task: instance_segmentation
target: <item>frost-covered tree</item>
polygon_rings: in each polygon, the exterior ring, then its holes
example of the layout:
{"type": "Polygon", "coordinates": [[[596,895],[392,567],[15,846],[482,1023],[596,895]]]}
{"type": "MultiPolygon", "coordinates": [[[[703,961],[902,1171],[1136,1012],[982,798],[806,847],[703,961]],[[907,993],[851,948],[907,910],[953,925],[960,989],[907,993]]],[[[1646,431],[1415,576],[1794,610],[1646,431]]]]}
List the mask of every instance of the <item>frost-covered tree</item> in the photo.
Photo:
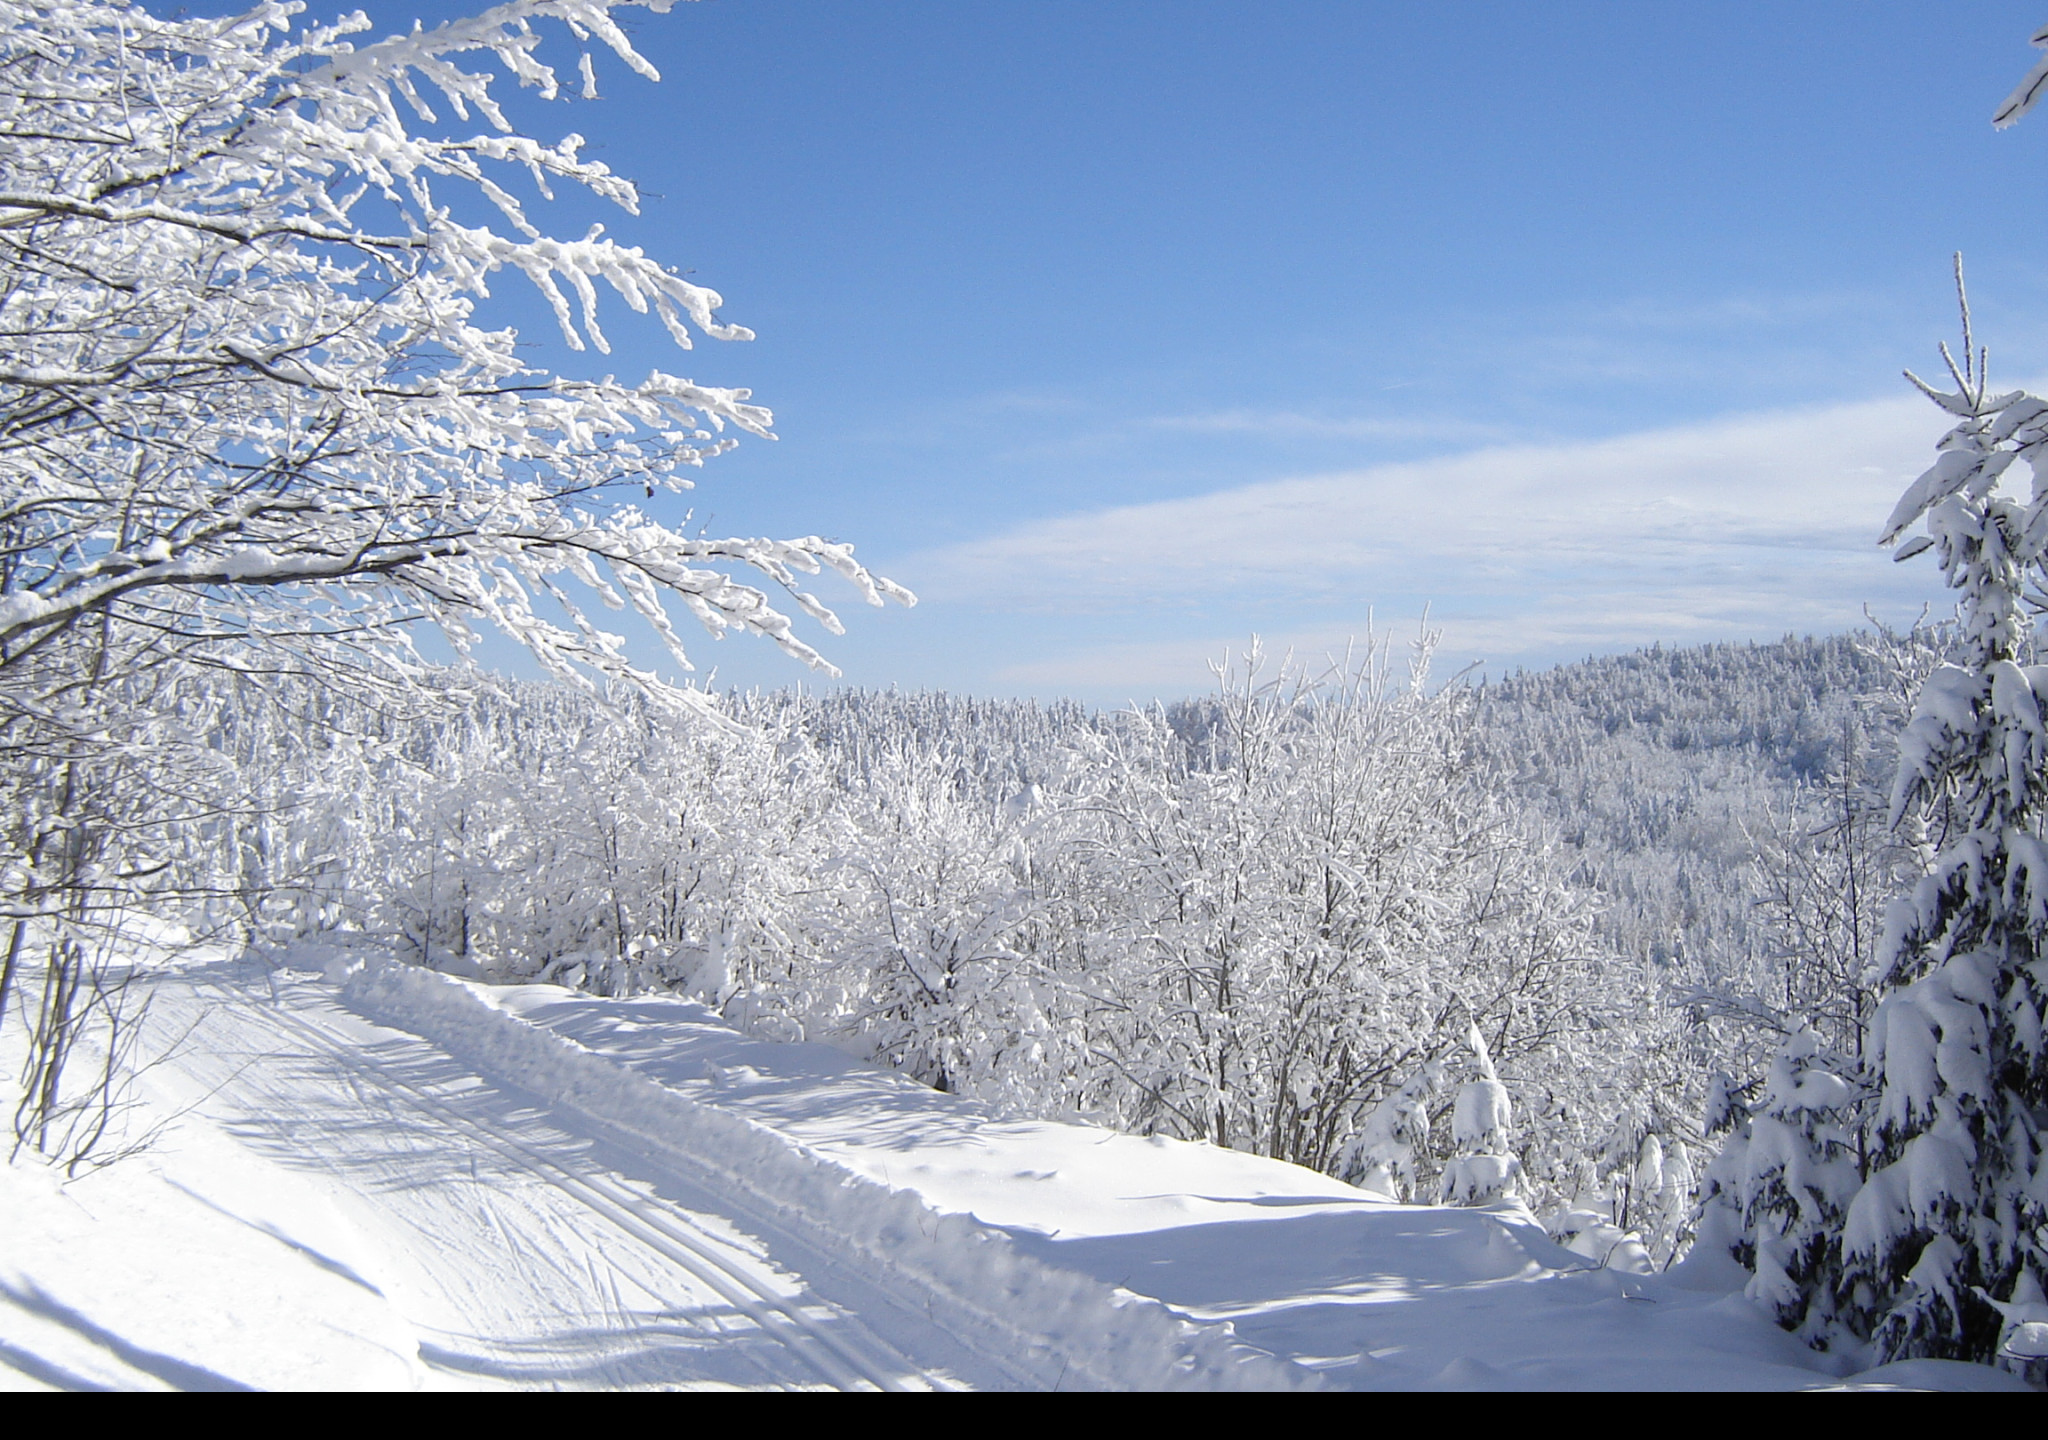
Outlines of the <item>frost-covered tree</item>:
{"type": "MultiPolygon", "coordinates": [[[[1605,1123],[1598,1091],[1610,1067],[1593,1040],[1611,1000],[1591,938],[1588,896],[1566,881],[1543,837],[1501,801],[1495,771],[1472,758],[1470,688],[1427,684],[1428,635],[1404,675],[1377,643],[1324,672],[1286,661],[1271,669],[1255,646],[1242,665],[1219,667],[1219,693],[1201,704],[1124,716],[1077,764],[1069,794],[1052,793],[1071,845],[1050,869],[1049,888],[1067,896],[1043,963],[1087,1001],[1084,1048],[1097,1111],[1121,1124],[1244,1148],[1434,1198],[1444,1152],[1429,1153],[1428,1136],[1452,1137],[1456,1096],[1411,1089],[1464,1050],[1475,1018],[1502,1082],[1552,1120],[1539,1143],[1551,1155],[1583,1150],[1588,1136],[1556,1133],[1605,1123]]],[[[1556,1174],[1548,1162],[1534,1168],[1546,1203],[1556,1174]]]]}
{"type": "Polygon", "coordinates": [[[128,4],[42,3],[0,5],[7,40],[0,78],[0,439],[0,691],[15,716],[61,708],[86,671],[114,677],[166,652],[299,665],[388,650],[403,625],[424,617],[463,645],[481,622],[519,639],[558,678],[651,678],[583,614],[579,592],[638,612],[688,665],[667,608],[675,603],[712,630],[762,633],[804,662],[824,663],[764,592],[730,573],[749,566],[830,629],[837,623],[795,576],[833,568],[875,603],[908,595],[866,573],[843,544],[694,537],[657,523],[629,501],[689,484],[686,473],[733,444],[727,430],[769,435],[770,414],[747,395],[655,371],[637,384],[553,376],[520,355],[514,330],[486,327],[478,308],[498,273],[519,272],[548,299],[571,350],[610,349],[597,315],[600,286],[690,347],[692,331],[731,341],[751,334],[716,318],[721,297],[596,227],[574,240],[545,235],[507,185],[523,171],[540,191],[571,184],[636,213],[634,186],[580,154],[580,136],[549,145],[515,133],[492,95],[493,74],[459,62],[483,53],[550,99],[561,93],[529,22],[557,17],[653,79],[610,14],[622,2],[666,11],[672,0],[515,0],[476,17],[357,47],[363,17],[286,33],[298,5],[267,3],[238,17],[160,20],[128,4]],[[436,104],[480,131],[443,135],[436,104]],[[472,197],[489,203],[496,222],[464,223],[472,197]]]}
{"type": "Polygon", "coordinates": [[[546,372],[486,312],[492,286],[515,272],[544,296],[571,351],[608,351],[599,294],[659,322],[678,346],[751,336],[718,318],[719,295],[596,226],[579,236],[548,235],[529,205],[565,185],[637,213],[633,184],[583,155],[578,135],[550,143],[516,133],[495,96],[491,60],[548,100],[566,94],[533,22],[558,20],[581,45],[580,94],[596,98],[593,40],[643,76],[657,78],[613,18],[623,4],[666,12],[673,0],[513,0],[477,16],[362,45],[364,16],[291,30],[301,5],[267,0],[238,15],[162,18],[119,0],[0,0],[0,781],[0,914],[13,919],[0,976],[0,1019],[33,923],[49,942],[49,985],[93,919],[160,888],[185,829],[257,805],[210,757],[177,693],[198,668],[297,674],[399,700],[417,678],[408,629],[424,621],[465,651],[483,626],[521,643],[559,680],[628,682],[674,713],[706,711],[701,692],[664,682],[589,616],[590,602],[636,612],[688,669],[673,610],[717,633],[752,632],[814,667],[826,664],[790,619],[799,610],[833,632],[839,622],[800,577],[831,569],[871,603],[912,599],[832,541],[692,535],[642,508],[745,433],[769,437],[772,416],[748,394],[656,370],[635,383],[546,372]]]}
{"type": "Polygon", "coordinates": [[[1992,1359],[2002,1326],[1990,1300],[2014,1301],[2043,1265],[2048,1209],[2038,1131],[2048,1092],[2048,1055],[2043,1046],[2043,1000],[2048,997],[2048,848],[2041,839],[2048,742],[2041,703],[2048,669],[2026,665],[2025,583],[2048,544],[2048,401],[2021,392],[1993,393],[1971,333],[1958,263],[1964,349],[1960,363],[1942,349],[1954,390],[1914,383],[1954,419],[1935,464],[1906,491],[1881,535],[1904,558],[1932,549],[1961,606],[1959,654],[1927,681],[1902,740],[1892,819],[1929,800],[1945,801],[1946,828],[1927,874],[1890,908],[1875,977],[1880,994],[1867,1053],[1880,1079],[1869,1177],[1845,1217],[1842,1314],[1886,1355],[1992,1359]],[[2022,459],[2036,475],[2033,500],[2006,495],[2001,478],[2022,459]]]}

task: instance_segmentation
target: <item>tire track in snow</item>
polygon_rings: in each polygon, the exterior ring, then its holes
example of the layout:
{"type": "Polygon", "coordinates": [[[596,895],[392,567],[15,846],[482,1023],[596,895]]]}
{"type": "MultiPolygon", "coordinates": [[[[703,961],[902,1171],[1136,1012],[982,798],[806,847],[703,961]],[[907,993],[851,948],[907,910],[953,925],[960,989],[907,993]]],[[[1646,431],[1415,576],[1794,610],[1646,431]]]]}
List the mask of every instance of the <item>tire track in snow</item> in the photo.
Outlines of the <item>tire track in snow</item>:
{"type": "MultiPolygon", "coordinates": [[[[360,1097],[359,1078],[380,1090],[404,1094],[410,1102],[472,1137],[518,1169],[543,1181],[700,1281],[802,1361],[824,1383],[836,1389],[923,1390],[961,1388],[952,1380],[925,1372],[869,1331],[860,1335],[868,1348],[882,1353],[864,1355],[738,1265],[721,1255],[718,1246],[653,1200],[614,1183],[608,1175],[580,1176],[511,1133],[451,1106],[383,1066],[354,1054],[351,1040],[316,1022],[280,1008],[260,1007],[265,1020],[308,1041],[324,1059],[343,1067],[360,1097]]],[[[218,986],[205,986],[223,1002],[234,1006],[241,998],[218,986]]]]}
{"type": "Polygon", "coordinates": [[[626,1234],[687,1271],[803,1359],[822,1380],[835,1388],[926,1389],[931,1385],[908,1385],[855,1355],[740,1267],[728,1264],[707,1244],[642,1199],[596,1178],[578,1176],[525,1143],[456,1110],[404,1082],[385,1077],[388,1084],[407,1093],[416,1104],[564,1192],[626,1234]]]}

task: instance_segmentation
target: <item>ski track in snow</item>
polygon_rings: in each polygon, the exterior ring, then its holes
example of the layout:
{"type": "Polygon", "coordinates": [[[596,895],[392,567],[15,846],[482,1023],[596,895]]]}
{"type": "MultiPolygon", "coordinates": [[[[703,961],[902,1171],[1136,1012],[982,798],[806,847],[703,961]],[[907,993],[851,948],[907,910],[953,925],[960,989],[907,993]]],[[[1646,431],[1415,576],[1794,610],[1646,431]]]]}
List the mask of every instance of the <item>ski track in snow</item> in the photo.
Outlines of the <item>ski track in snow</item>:
{"type": "MultiPolygon", "coordinates": [[[[305,972],[223,962],[152,974],[157,1033],[186,1038],[144,1080],[149,1117],[170,1122],[151,1152],[67,1186],[0,1165],[0,1207],[15,1211],[0,1245],[0,1385],[84,1389],[705,1387],[879,1389],[1337,1385],[1346,1388],[1815,1388],[1845,1383],[1730,1288],[1730,1269],[1695,1264],[1659,1277],[1586,1270],[1512,1205],[1480,1210],[1392,1205],[1312,1172],[1237,1152],[1050,1122],[1009,1121],[823,1047],[743,1037],[702,1006],[662,996],[613,1001],[545,986],[493,988],[375,962],[340,987],[305,972]]],[[[1993,1389],[2010,1378],[1976,1367],[1917,1361],[1848,1383],[1993,1389]]]]}
{"type": "MultiPolygon", "coordinates": [[[[873,1293],[796,1239],[748,1223],[692,1179],[562,1127],[534,1098],[483,1080],[422,1039],[368,1023],[335,1003],[330,988],[297,983],[273,1006],[221,980],[197,974],[156,982],[158,1021],[170,1033],[196,1023],[172,1077],[152,1077],[171,1104],[198,1102],[205,1117],[258,1155],[321,1181],[396,1277],[379,1288],[415,1334],[426,1385],[613,1386],[723,1385],[890,1390],[1014,1385],[1017,1377],[967,1350],[891,1297],[873,1293]]],[[[235,1212],[236,1196],[212,1196],[206,1178],[179,1174],[173,1182],[216,1210],[235,1212]]],[[[291,1249],[290,1216],[256,1223],[291,1249]]],[[[0,1331],[0,1364],[12,1358],[0,1331]]]]}
{"type": "MultiPolygon", "coordinates": [[[[550,1212],[547,1239],[574,1255],[582,1272],[573,1271],[545,1249],[507,1229],[504,1209],[487,1186],[477,1188],[487,1216],[510,1252],[533,1264],[546,1264],[583,1294],[610,1301],[600,1318],[608,1330],[645,1339],[657,1336],[619,1296],[622,1279],[655,1301],[667,1301],[661,1284],[647,1279],[648,1260],[666,1260],[692,1281],[689,1312],[670,1301],[666,1314],[684,1321],[703,1341],[716,1342],[727,1330],[715,1319],[720,1302],[810,1372],[792,1377],[783,1356],[763,1357],[758,1346],[744,1352],[769,1383],[807,1380],[834,1388],[929,1389],[947,1382],[923,1371],[846,1313],[811,1296],[763,1250],[700,1209],[687,1208],[599,1163],[575,1165],[571,1157],[584,1148],[559,1132],[524,1137],[514,1125],[490,1118],[489,1107],[463,1108],[437,1097],[428,1085],[406,1080],[401,1065],[374,1057],[364,1062],[348,1055],[348,1037],[284,1011],[269,1018],[309,1039],[312,1048],[350,1075],[357,1100],[369,1107],[379,1091],[397,1095],[445,1124],[447,1135],[468,1140],[472,1174],[479,1154],[487,1151],[505,1163],[503,1173],[554,1187],[576,1210],[550,1212]],[[606,1243],[562,1244],[580,1219],[611,1227],[606,1243]],[[634,1265],[619,1256],[620,1237],[648,1251],[634,1265]]],[[[457,1369],[471,1368],[463,1358],[436,1348],[434,1363],[457,1369]]],[[[611,1384],[678,1376],[635,1376],[629,1371],[601,1376],[611,1384]]]]}

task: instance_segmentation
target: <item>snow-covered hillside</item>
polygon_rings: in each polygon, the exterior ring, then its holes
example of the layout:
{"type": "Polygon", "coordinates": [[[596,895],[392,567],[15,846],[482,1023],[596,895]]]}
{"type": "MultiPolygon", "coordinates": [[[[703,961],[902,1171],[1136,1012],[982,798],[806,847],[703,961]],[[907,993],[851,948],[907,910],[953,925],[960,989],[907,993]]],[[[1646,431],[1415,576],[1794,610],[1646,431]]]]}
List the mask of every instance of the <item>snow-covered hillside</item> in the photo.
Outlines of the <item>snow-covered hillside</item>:
{"type": "MultiPolygon", "coordinates": [[[[746,1038],[699,1004],[665,998],[607,999],[548,986],[490,987],[332,953],[277,970],[215,958],[152,974],[152,1027],[170,1054],[146,1074],[130,1132],[163,1126],[148,1151],[67,1184],[29,1157],[0,1169],[0,1379],[64,1388],[655,1386],[1002,1388],[1818,1387],[1845,1383],[1738,1294],[1741,1272],[1696,1260],[1660,1276],[1599,1269],[1556,1246],[1515,1206],[1465,1210],[1393,1204],[1292,1165],[1207,1146],[1057,1123],[1008,1121],[828,1048],[746,1038]]],[[[2003,1387],[2018,1382],[1980,1367],[1917,1361],[1847,1383],[2003,1387]]]]}

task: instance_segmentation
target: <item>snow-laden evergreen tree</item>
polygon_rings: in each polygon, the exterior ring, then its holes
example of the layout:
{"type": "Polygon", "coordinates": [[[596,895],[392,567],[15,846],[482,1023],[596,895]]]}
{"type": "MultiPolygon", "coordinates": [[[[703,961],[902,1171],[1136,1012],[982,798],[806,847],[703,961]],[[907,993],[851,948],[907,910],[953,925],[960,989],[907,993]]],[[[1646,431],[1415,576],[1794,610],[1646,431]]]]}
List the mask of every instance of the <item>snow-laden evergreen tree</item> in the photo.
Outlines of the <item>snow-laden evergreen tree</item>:
{"type": "Polygon", "coordinates": [[[1871,1143],[1872,1170],[1845,1217],[1842,1315],[1887,1358],[1922,1356],[1991,1360],[2004,1327],[1991,1301],[2013,1301],[2048,1256],[2048,1174],[2041,1165],[2039,1119],[2048,1103],[2048,1056],[2043,1047],[2043,1000],[2048,994],[2048,847],[2042,840],[2043,787],[2048,783],[2048,731],[2041,704],[2048,668],[2028,666],[2024,589],[2048,542],[2048,400],[1988,389],[1984,352],[1974,346],[1958,260],[1964,348],[1960,363],[1942,347],[1953,390],[1913,382],[1957,422],[1940,443],[1938,461],[1906,491],[1880,537],[1904,559],[1932,548],[1960,607],[1960,653],[1927,681],[1902,740],[1892,819],[1929,800],[1944,800],[1947,826],[1929,872],[1891,906],[1874,979],[1880,994],[1867,1053],[1880,1084],[1871,1143]],[[2035,473],[2034,499],[2005,494],[2001,478],[2020,459],[2035,473]]]}
{"type": "Polygon", "coordinates": [[[1475,1022],[1469,1029],[1468,1040],[1479,1075],[1459,1088],[1453,1107],[1453,1155],[1444,1166],[1440,1183],[1440,1199],[1446,1203],[1466,1205],[1483,1204],[1515,1194],[1520,1165],[1510,1138],[1512,1108],[1510,1095],[1497,1073],[1484,1038],[1475,1022]]]}
{"type": "Polygon", "coordinates": [[[1715,1091],[1707,1121],[1709,1132],[1730,1132],[1704,1178],[1701,1206],[1715,1218],[1701,1227],[1754,1272],[1746,1293],[1769,1308],[1779,1323],[1811,1342],[1824,1344],[1833,1336],[1842,1269],[1841,1239],[1845,1213],[1861,1184],[1855,1085],[1837,1072],[1850,1067],[1826,1054],[1819,1035],[1804,1028],[1781,1044],[1753,1107],[1730,1093],[1725,1080],[1715,1091]]]}
{"type": "Polygon", "coordinates": [[[1652,1256],[1656,1264],[1667,1265],[1681,1256],[1690,1245],[1697,1178],[1693,1166],[1691,1148],[1682,1137],[1672,1136],[1667,1144],[1655,1134],[1646,1137],[1638,1168],[1639,1185],[1646,1198],[1645,1211],[1649,1218],[1652,1256]]]}
{"type": "Polygon", "coordinates": [[[1429,1099],[1441,1081],[1441,1064],[1432,1060],[1374,1107],[1340,1153],[1334,1173],[1351,1184],[1399,1200],[1411,1200],[1417,1191],[1418,1157],[1426,1150],[1430,1136],[1429,1099]]]}

